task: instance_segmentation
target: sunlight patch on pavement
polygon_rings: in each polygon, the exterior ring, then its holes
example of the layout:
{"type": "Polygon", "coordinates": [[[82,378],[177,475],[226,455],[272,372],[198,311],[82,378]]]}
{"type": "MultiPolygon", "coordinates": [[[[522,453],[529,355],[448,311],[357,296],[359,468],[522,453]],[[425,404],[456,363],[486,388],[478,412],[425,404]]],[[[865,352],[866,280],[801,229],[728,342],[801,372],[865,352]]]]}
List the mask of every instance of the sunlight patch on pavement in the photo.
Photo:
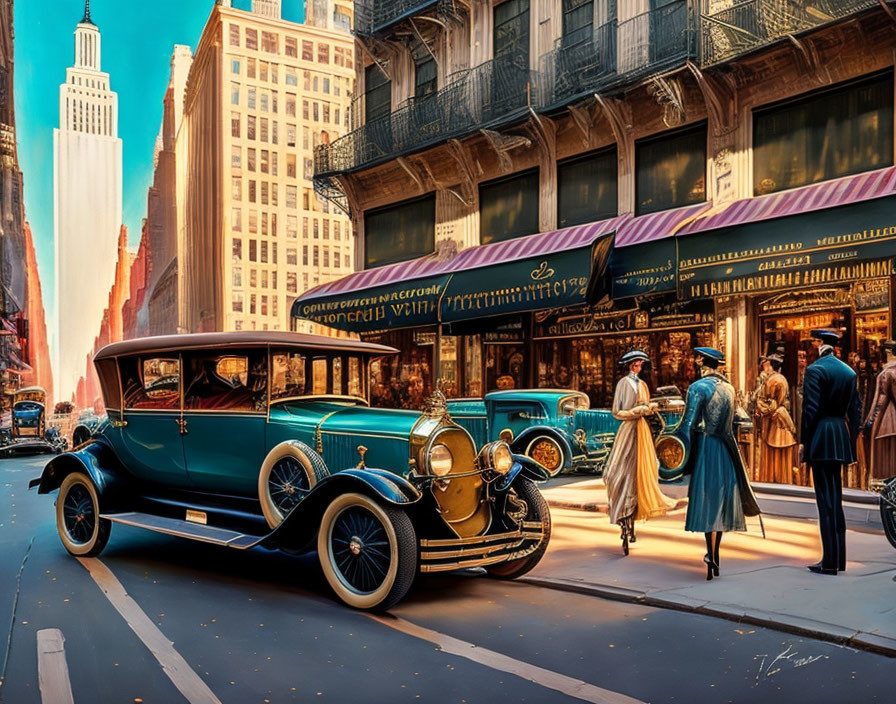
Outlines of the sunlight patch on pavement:
{"type": "Polygon", "coordinates": [[[584,701],[600,704],[645,704],[641,701],[623,694],[604,689],[583,681],[512,658],[502,654],[415,624],[395,616],[373,614],[367,613],[367,617],[393,629],[436,645],[441,651],[467,659],[495,670],[509,673],[544,687],[584,701]]]}
{"type": "Polygon", "coordinates": [[[78,561],[84,566],[110,602],[157,660],[168,677],[190,704],[221,704],[219,699],[174,648],[172,642],[168,640],[128,593],[109,568],[96,558],[85,558],[77,557],[78,561]]]}

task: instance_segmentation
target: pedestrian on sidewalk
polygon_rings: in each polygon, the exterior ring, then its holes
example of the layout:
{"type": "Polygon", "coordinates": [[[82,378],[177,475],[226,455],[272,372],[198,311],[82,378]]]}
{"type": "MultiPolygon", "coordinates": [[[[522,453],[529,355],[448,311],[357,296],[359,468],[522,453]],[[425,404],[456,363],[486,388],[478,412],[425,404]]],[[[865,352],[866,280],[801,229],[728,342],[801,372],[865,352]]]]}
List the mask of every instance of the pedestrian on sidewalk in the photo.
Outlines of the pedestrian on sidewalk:
{"type": "Polygon", "coordinates": [[[750,485],[745,465],[734,435],[734,419],[737,406],[734,388],[717,368],[725,363],[724,354],[715,348],[699,347],[695,349],[695,365],[699,368],[700,378],[688,388],[685,411],[678,434],[686,444],[686,466],[691,472],[688,494],[689,500],[684,530],[704,533],[706,545],[704,560],[707,570],[707,581],[720,574],[720,546],[723,532],[734,530],[746,531],[745,516],[760,515],[760,508],[750,485]]]}
{"type": "Polygon", "coordinates": [[[834,355],[834,346],[840,343],[840,332],[827,329],[818,329],[811,332],[811,337],[818,341],[819,358],[806,369],[803,386],[802,453],[811,466],[818,510],[823,553],[821,561],[807,567],[814,573],[833,575],[846,569],[846,526],[842,503],[842,489],[841,474],[843,465],[856,461],[855,449],[861,418],[861,406],[858,393],[856,372],[834,355]]]}
{"type": "Polygon", "coordinates": [[[789,386],[787,380],[781,372],[784,362],[784,356],[776,351],[762,358],[762,386],[756,397],[756,413],[761,444],[760,469],[759,475],[760,481],[793,484],[794,459],[796,442],[796,430],[789,411],[789,386]]]}
{"type": "Polygon", "coordinates": [[[651,403],[648,386],[638,375],[649,363],[649,357],[643,351],[633,350],[622,356],[619,363],[628,373],[617,383],[612,410],[613,416],[621,422],[615,438],[604,475],[608,498],[610,522],[620,524],[623,553],[628,556],[630,542],[636,542],[634,521],[664,514],[675,504],[659,490],[658,475],[658,462],[651,430],[646,418],[657,412],[657,404],[651,403]]]}
{"type": "Polygon", "coordinates": [[[864,426],[865,435],[871,440],[870,478],[878,480],[885,479],[896,474],[896,341],[890,340],[882,343],[881,348],[885,356],[885,366],[876,378],[876,387],[871,408],[864,426]]]}

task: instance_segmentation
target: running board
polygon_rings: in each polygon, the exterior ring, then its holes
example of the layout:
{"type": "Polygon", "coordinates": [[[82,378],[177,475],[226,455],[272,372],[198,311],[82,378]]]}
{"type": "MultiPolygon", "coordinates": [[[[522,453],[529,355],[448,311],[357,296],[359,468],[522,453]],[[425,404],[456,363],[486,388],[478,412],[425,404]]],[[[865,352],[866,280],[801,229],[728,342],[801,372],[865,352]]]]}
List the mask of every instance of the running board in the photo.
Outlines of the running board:
{"type": "Polygon", "coordinates": [[[234,548],[243,550],[253,547],[262,541],[264,536],[247,535],[243,533],[187,521],[150,514],[134,512],[101,514],[101,517],[116,523],[142,528],[166,534],[234,548]]]}

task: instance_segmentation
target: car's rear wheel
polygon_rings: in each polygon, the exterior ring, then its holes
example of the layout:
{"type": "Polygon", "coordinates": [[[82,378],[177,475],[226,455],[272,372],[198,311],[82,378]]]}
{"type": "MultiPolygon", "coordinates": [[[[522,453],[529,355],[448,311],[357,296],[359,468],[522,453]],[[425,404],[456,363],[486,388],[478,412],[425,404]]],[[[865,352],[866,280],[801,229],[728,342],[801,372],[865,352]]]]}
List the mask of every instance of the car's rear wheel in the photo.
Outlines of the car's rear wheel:
{"type": "Polygon", "coordinates": [[[404,511],[395,508],[382,506],[367,496],[355,492],[338,496],[327,508],[323,516],[318,537],[318,554],[325,577],[337,596],[350,607],[368,610],[386,610],[402,599],[411,587],[416,573],[417,554],[416,533],[410,519],[404,511]]]}
{"type": "Polygon", "coordinates": [[[539,562],[547,549],[551,533],[551,518],[548,504],[534,483],[528,479],[520,478],[514,483],[513,488],[518,498],[526,503],[527,511],[524,521],[536,521],[541,522],[543,537],[536,550],[522,558],[492,565],[486,567],[487,572],[494,577],[502,579],[515,579],[531,571],[539,562]]]}
{"type": "Polygon", "coordinates": [[[75,472],[66,476],[60,487],[56,505],[56,516],[57,528],[61,541],[68,552],[76,556],[91,557],[99,554],[105,546],[109,538],[111,527],[111,521],[100,517],[98,495],[94,484],[85,473],[75,472]]]}
{"type": "Polygon", "coordinates": [[[527,446],[525,454],[529,457],[543,466],[549,473],[552,477],[557,475],[563,468],[565,464],[565,457],[563,448],[555,438],[545,435],[534,438],[527,446]]]}
{"type": "Polygon", "coordinates": [[[263,513],[268,524],[272,529],[279,525],[283,520],[302,500],[316,484],[328,474],[325,463],[318,453],[303,443],[296,441],[287,441],[274,448],[265,460],[259,475],[258,492],[263,513]]]}

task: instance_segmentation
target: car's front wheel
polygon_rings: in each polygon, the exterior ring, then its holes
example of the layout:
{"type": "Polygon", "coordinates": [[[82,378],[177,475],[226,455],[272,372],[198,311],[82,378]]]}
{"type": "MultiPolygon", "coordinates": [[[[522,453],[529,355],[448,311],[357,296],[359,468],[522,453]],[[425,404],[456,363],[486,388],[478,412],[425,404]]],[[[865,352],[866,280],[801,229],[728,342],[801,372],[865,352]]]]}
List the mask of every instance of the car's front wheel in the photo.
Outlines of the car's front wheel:
{"type": "Polygon", "coordinates": [[[492,576],[502,579],[515,579],[529,572],[536,566],[543,556],[549,543],[551,532],[551,518],[548,504],[534,483],[528,479],[521,478],[514,483],[513,487],[518,499],[525,502],[527,510],[524,520],[541,522],[543,537],[536,550],[522,558],[492,565],[486,567],[487,572],[492,576]]]}
{"type": "Polygon", "coordinates": [[[286,441],[274,448],[263,463],[258,480],[258,494],[264,516],[270,528],[276,528],[284,519],[305,497],[317,483],[329,473],[323,460],[317,452],[303,443],[296,441],[286,441]]]}
{"type": "Polygon", "coordinates": [[[104,548],[109,538],[111,527],[111,521],[100,517],[98,495],[94,484],[86,474],[79,472],[73,472],[65,477],[60,487],[56,505],[56,516],[57,530],[63,545],[69,553],[82,557],[90,557],[98,555],[104,548]]]}
{"type": "Polygon", "coordinates": [[[327,508],[323,516],[318,537],[318,554],[325,577],[337,596],[350,607],[368,610],[386,610],[402,599],[410,589],[416,573],[417,553],[416,535],[412,522],[405,512],[399,509],[382,506],[364,494],[348,493],[337,497],[327,508]]]}

